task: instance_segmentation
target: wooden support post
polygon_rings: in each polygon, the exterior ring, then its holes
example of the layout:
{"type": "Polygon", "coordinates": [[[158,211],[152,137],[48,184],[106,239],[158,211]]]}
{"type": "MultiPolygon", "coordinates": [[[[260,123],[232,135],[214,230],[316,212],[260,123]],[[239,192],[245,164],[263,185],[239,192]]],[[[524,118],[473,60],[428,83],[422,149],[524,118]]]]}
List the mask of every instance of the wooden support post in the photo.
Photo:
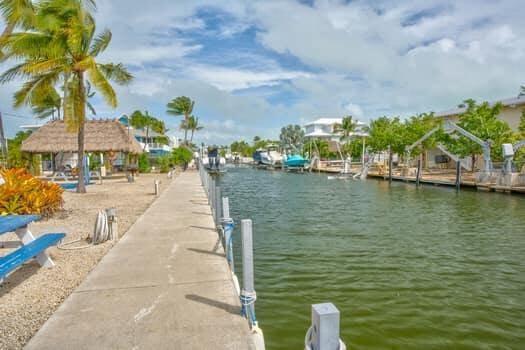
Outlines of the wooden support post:
{"type": "Polygon", "coordinates": [[[243,287],[241,293],[241,300],[243,307],[243,315],[247,317],[251,326],[256,326],[255,311],[254,307],[255,297],[254,281],[253,254],[252,220],[246,219],[241,221],[242,256],[243,270],[243,287]]]}
{"type": "Polygon", "coordinates": [[[418,187],[420,186],[421,170],[422,170],[421,167],[422,164],[421,159],[419,159],[417,165],[416,182],[416,186],[418,187]]]}
{"type": "Polygon", "coordinates": [[[341,348],[340,335],[339,337],[340,329],[340,313],[333,303],[324,303],[322,304],[316,304],[312,305],[311,326],[309,337],[307,337],[307,345],[310,349],[321,350],[340,350],[341,348]]]}
{"type": "Polygon", "coordinates": [[[456,163],[456,180],[455,182],[456,192],[458,192],[460,191],[461,183],[461,164],[459,159],[456,163]]]}

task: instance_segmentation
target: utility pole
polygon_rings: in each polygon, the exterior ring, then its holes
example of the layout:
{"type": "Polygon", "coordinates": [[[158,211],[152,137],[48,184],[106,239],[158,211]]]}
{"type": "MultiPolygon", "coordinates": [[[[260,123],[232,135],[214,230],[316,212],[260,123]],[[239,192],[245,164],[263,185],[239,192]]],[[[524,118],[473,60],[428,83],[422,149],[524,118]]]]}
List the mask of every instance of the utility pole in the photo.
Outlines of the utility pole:
{"type": "Polygon", "coordinates": [[[0,111],[0,146],[2,158],[3,162],[7,163],[7,141],[5,137],[3,125],[2,113],[0,111]]]}

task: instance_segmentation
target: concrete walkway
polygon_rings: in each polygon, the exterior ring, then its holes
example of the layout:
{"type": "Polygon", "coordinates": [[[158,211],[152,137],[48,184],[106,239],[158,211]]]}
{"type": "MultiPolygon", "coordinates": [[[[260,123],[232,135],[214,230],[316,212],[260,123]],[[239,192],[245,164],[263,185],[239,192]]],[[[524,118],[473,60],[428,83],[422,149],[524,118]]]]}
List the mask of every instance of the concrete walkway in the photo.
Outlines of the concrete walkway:
{"type": "Polygon", "coordinates": [[[25,349],[126,349],[130,350],[149,349],[253,349],[247,321],[240,316],[240,305],[213,221],[197,172],[187,172],[178,176],[144,214],[139,218],[122,239],[101,261],[85,280],[67,299],[29,342],[25,349]]]}

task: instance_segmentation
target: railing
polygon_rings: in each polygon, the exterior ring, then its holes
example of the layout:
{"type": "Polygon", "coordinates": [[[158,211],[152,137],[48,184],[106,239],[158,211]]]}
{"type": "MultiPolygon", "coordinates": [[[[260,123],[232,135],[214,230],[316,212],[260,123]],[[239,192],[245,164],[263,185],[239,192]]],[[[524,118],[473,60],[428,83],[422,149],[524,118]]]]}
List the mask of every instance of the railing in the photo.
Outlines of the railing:
{"type": "MultiPolygon", "coordinates": [[[[241,220],[242,257],[243,281],[241,290],[234,268],[233,241],[233,231],[235,224],[230,215],[229,197],[222,197],[221,187],[217,185],[215,179],[207,173],[201,161],[198,168],[201,181],[211,207],[213,218],[220,236],[235,287],[240,298],[241,306],[241,314],[248,320],[256,350],[265,350],[263,332],[258,326],[255,310],[256,294],[254,286],[253,249],[252,219],[241,220]]],[[[345,345],[339,338],[340,320],[340,314],[336,307],[330,303],[312,305],[312,318],[311,325],[306,333],[305,342],[305,350],[347,350],[345,345]]]]}

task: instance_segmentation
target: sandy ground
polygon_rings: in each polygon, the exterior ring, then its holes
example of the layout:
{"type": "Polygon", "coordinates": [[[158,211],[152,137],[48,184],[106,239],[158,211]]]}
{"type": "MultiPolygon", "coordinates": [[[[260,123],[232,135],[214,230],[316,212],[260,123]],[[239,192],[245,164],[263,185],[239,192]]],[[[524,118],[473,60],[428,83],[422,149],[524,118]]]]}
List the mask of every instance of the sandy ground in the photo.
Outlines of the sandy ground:
{"type": "MultiPolygon", "coordinates": [[[[114,244],[113,242],[108,242],[80,250],[64,250],[54,247],[47,250],[56,265],[53,269],[40,268],[37,262],[33,260],[21,267],[6,278],[0,288],[0,349],[21,349],[73,290],[84,280],[87,275],[114,244]]],[[[88,244],[84,239],[92,233],[98,211],[110,207],[117,207],[119,236],[122,236],[155,199],[154,192],[154,179],[161,180],[161,192],[170,181],[165,174],[141,174],[132,185],[126,179],[104,180],[104,184],[95,184],[88,186],[88,194],[77,194],[71,191],[64,191],[64,211],[56,214],[53,218],[32,224],[29,228],[35,236],[51,232],[65,232],[67,235],[63,242],[73,241],[80,238],[84,240],[66,247],[84,246],[88,244]]],[[[0,241],[18,240],[14,234],[0,235],[0,241]]],[[[0,249],[0,256],[7,254],[9,249],[0,249]]]]}

